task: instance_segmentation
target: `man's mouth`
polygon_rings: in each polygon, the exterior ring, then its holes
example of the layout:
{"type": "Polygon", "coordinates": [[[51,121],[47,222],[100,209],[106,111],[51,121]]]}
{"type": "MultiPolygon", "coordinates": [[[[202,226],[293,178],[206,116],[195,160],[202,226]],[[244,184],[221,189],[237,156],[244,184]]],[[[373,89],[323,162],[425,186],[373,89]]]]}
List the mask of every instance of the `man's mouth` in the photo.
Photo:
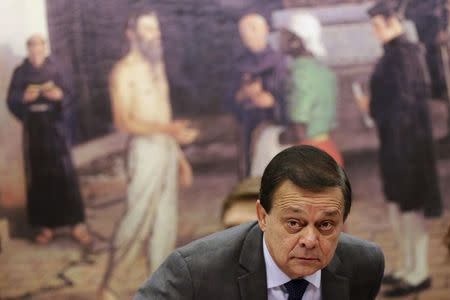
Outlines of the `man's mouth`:
{"type": "Polygon", "coordinates": [[[311,261],[309,262],[319,261],[319,259],[315,257],[295,257],[295,259],[303,261],[311,261]]]}

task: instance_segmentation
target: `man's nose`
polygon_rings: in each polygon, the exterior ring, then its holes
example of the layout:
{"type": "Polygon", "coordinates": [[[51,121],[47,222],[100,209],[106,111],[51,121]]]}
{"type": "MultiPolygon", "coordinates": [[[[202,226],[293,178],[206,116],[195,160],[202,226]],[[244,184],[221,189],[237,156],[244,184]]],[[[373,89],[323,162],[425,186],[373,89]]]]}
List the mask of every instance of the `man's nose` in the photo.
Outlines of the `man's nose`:
{"type": "Polygon", "coordinates": [[[299,243],[300,247],[310,249],[314,248],[317,244],[318,240],[318,236],[316,230],[313,226],[307,226],[301,231],[301,235],[299,241],[299,243]]]}

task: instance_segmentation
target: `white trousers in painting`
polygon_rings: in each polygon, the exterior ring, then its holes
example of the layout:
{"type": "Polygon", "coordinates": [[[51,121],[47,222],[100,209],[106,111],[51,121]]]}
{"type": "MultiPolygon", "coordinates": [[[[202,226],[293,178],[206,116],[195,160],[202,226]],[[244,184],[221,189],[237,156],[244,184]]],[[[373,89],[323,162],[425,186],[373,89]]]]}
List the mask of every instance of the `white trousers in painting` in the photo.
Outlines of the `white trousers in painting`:
{"type": "Polygon", "coordinates": [[[127,193],[127,208],[116,228],[113,238],[110,256],[104,279],[104,285],[108,286],[116,268],[123,264],[127,265],[136,258],[140,251],[145,250],[150,272],[154,272],[175,247],[177,235],[177,208],[178,186],[178,144],[171,138],[164,135],[156,135],[149,137],[133,137],[130,144],[128,156],[129,183],[127,193]]]}

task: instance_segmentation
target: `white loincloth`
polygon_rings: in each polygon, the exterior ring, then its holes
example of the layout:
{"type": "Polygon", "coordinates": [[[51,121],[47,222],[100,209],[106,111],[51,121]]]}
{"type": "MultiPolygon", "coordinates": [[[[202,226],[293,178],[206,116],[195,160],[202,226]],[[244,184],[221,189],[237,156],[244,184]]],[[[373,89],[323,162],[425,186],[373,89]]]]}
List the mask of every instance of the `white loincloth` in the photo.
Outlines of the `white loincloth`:
{"type": "Polygon", "coordinates": [[[177,233],[178,163],[178,144],[171,138],[164,135],[155,135],[150,137],[134,137],[130,144],[128,156],[128,166],[130,178],[127,193],[127,208],[117,227],[113,238],[111,254],[104,280],[107,283],[118,265],[127,265],[135,259],[139,252],[145,249],[149,265],[150,272],[155,271],[168,255],[172,252],[176,244],[177,233]]]}

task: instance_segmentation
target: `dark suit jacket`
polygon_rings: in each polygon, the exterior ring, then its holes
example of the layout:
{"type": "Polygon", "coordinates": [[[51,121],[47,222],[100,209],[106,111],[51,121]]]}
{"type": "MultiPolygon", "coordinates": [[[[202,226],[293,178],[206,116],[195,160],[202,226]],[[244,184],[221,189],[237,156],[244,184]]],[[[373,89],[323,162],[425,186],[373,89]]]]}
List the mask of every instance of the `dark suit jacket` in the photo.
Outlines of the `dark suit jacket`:
{"type": "MultiPolygon", "coordinates": [[[[228,229],[193,242],[173,252],[137,293],[134,300],[153,300],[160,299],[187,300],[191,299],[202,300],[252,300],[267,299],[266,273],[262,242],[262,233],[257,223],[253,222],[228,229]]],[[[384,257],[379,247],[372,243],[361,240],[342,233],[334,257],[328,266],[322,270],[321,284],[322,294],[322,300],[356,300],[375,299],[379,289],[384,270],[384,257]]]]}

